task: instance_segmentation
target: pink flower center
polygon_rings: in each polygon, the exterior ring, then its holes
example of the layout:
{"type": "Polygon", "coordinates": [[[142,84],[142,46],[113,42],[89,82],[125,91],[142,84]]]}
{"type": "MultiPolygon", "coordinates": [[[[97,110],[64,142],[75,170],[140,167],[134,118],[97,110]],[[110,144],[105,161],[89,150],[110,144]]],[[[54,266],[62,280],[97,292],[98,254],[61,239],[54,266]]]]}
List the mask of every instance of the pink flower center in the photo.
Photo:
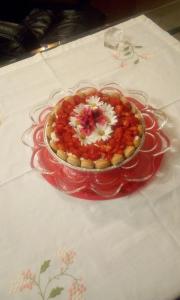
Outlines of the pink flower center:
{"type": "Polygon", "coordinates": [[[103,112],[100,108],[97,108],[93,109],[89,107],[85,107],[82,111],[81,113],[78,117],[79,124],[82,126],[81,133],[86,135],[89,136],[94,130],[96,126],[96,124],[103,125],[107,122],[107,119],[103,112]]]}

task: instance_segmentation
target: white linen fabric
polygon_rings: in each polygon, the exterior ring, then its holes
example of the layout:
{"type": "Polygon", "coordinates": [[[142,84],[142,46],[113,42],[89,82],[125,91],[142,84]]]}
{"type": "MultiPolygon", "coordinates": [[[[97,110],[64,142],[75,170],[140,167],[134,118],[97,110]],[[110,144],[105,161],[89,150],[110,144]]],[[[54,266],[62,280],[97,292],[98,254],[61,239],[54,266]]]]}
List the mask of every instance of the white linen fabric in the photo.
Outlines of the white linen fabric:
{"type": "Polygon", "coordinates": [[[110,300],[161,300],[172,299],[180,294],[180,203],[179,199],[180,185],[179,129],[180,93],[180,44],[145,16],[141,16],[116,26],[121,29],[133,44],[142,46],[138,53],[147,59],[139,57],[139,63],[133,64],[127,60],[125,64],[116,58],[110,49],[104,47],[104,31],[89,36],[17,63],[0,69],[0,138],[1,142],[0,159],[0,223],[1,227],[0,238],[1,242],[0,259],[0,299],[12,300],[49,299],[53,298],[65,300],[110,300]],[[150,104],[163,109],[169,119],[165,131],[170,138],[173,148],[166,156],[156,177],[142,190],[127,197],[105,201],[86,201],[68,196],[50,186],[40,175],[30,169],[30,162],[31,151],[21,144],[22,132],[30,126],[29,112],[33,106],[46,101],[51,91],[57,88],[69,88],[81,80],[118,82],[125,88],[138,89],[150,94],[150,104]]]}

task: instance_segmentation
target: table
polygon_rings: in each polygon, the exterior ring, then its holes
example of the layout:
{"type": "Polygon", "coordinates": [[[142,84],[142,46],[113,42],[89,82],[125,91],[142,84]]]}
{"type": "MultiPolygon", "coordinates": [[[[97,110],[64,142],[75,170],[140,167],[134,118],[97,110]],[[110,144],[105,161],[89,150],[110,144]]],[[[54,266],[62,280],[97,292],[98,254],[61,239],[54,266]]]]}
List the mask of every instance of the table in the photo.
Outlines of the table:
{"type": "Polygon", "coordinates": [[[113,51],[104,47],[104,35],[106,30],[86,37],[0,69],[0,133],[1,145],[0,166],[1,246],[0,257],[1,264],[0,275],[0,299],[61,299],[82,300],[86,299],[137,300],[172,299],[180,294],[180,216],[179,185],[180,165],[179,149],[180,145],[179,121],[180,99],[180,43],[143,15],[115,26],[121,29],[134,47],[141,46],[137,49],[138,64],[131,59],[126,60],[118,59],[113,51]],[[30,168],[31,151],[20,142],[23,131],[30,126],[29,112],[35,104],[46,102],[50,91],[59,88],[67,88],[84,79],[97,82],[108,81],[117,81],[125,88],[141,90],[149,94],[150,104],[163,110],[167,115],[169,120],[165,130],[171,140],[171,151],[167,153],[164,161],[155,179],[140,191],[130,196],[119,199],[99,202],[80,200],[64,194],[50,186],[42,177],[30,168]]]}

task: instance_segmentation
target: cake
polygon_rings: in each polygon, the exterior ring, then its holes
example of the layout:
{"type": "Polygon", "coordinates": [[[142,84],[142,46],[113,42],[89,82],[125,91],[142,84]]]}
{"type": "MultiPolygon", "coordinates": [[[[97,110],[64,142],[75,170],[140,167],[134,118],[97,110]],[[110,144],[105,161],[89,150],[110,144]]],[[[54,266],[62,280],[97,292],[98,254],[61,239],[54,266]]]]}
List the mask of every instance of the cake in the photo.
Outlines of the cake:
{"type": "Polygon", "coordinates": [[[144,133],[143,119],[139,111],[134,104],[129,101],[121,92],[117,92],[111,93],[105,90],[98,90],[94,88],[87,88],[72,95],[64,97],[54,106],[47,118],[45,130],[45,138],[51,151],[53,151],[57,158],[65,162],[71,166],[78,167],[84,169],[106,169],[113,166],[118,166],[131,158],[142,144],[144,133]]]}

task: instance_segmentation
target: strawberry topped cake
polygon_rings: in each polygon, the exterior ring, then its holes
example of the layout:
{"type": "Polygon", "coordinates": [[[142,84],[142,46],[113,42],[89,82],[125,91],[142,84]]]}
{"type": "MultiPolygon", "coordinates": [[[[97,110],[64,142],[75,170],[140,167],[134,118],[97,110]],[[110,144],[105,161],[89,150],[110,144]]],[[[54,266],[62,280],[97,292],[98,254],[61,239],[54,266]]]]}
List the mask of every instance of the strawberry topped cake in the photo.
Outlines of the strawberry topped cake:
{"type": "Polygon", "coordinates": [[[141,115],[135,105],[130,103],[121,93],[110,93],[92,88],[82,91],[80,91],[73,95],[65,97],[57,103],[48,117],[45,130],[46,140],[48,145],[58,158],[73,166],[88,169],[105,169],[114,166],[118,166],[123,163],[135,153],[142,143],[144,131],[143,120],[141,115]]]}

